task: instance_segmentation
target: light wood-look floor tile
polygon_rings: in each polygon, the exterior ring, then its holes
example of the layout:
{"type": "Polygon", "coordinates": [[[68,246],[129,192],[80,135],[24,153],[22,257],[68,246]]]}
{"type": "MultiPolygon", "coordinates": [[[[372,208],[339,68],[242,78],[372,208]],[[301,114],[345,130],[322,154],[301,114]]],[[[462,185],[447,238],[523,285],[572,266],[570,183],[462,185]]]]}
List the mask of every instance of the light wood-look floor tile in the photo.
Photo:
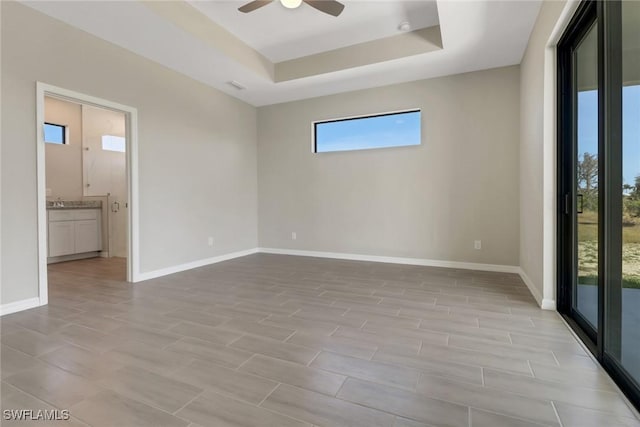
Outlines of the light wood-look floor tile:
{"type": "Polygon", "coordinates": [[[605,411],[621,416],[629,417],[633,416],[629,408],[619,397],[617,393],[609,391],[598,390],[582,386],[564,384],[498,371],[486,369],[484,375],[486,388],[503,390],[518,395],[567,403],[598,410],[605,411]]]}
{"type": "Polygon", "coordinates": [[[421,372],[417,369],[398,366],[376,361],[370,361],[328,352],[321,352],[313,361],[310,366],[316,368],[346,376],[414,390],[421,372]]]}
{"type": "Polygon", "coordinates": [[[247,335],[232,343],[230,347],[243,350],[250,353],[256,353],[306,365],[314,359],[318,353],[316,350],[294,344],[273,340],[266,338],[262,338],[247,335]]]}
{"type": "Polygon", "coordinates": [[[58,337],[53,337],[29,330],[25,329],[21,329],[6,335],[2,335],[1,340],[2,344],[32,356],[37,356],[59,348],[66,344],[63,340],[58,337]]]}
{"type": "Polygon", "coordinates": [[[335,398],[283,384],[276,389],[262,404],[263,407],[277,411],[299,419],[307,420],[316,425],[321,426],[348,427],[391,427],[394,422],[394,417],[390,414],[351,403],[345,400],[335,398]]]}
{"type": "Polygon", "coordinates": [[[470,423],[470,427],[498,427],[496,426],[505,427],[538,427],[549,426],[549,424],[542,424],[494,413],[471,408],[470,423]]]}
{"type": "Polygon", "coordinates": [[[610,413],[586,408],[581,406],[572,405],[560,402],[557,402],[555,406],[564,427],[599,427],[603,426],[612,427],[640,427],[640,421],[634,417],[612,417],[610,413]]]}
{"type": "MultiPolygon", "coordinates": [[[[125,260],[100,258],[49,265],[49,306],[0,317],[1,409],[70,409],[71,422],[51,425],[87,426],[292,427],[560,427],[640,427],[640,423],[607,375],[577,342],[557,313],[539,309],[518,275],[441,268],[257,254],[134,284],[125,283],[125,260]]],[[[37,422],[6,425],[41,425],[37,422]]]]}
{"type": "Polygon", "coordinates": [[[216,393],[210,392],[198,398],[176,414],[180,417],[205,426],[228,427],[311,427],[310,423],[299,420],[253,405],[224,396],[216,393]]]}
{"type": "Polygon", "coordinates": [[[163,350],[137,342],[128,342],[104,354],[105,357],[110,357],[118,363],[128,366],[136,366],[162,374],[174,371],[190,362],[193,358],[189,353],[175,353],[168,350],[163,350]]]}
{"type": "Polygon", "coordinates": [[[177,325],[170,328],[168,332],[174,333],[186,337],[194,338],[222,345],[226,345],[240,338],[243,334],[239,332],[229,331],[198,324],[187,322],[182,322],[177,325]]]}
{"type": "Polygon", "coordinates": [[[190,422],[135,400],[120,395],[110,391],[106,390],[94,396],[88,398],[70,408],[70,413],[89,425],[97,427],[118,427],[125,426],[148,427],[186,427],[190,422]]]}
{"type": "Polygon", "coordinates": [[[2,344],[0,351],[0,374],[3,379],[17,373],[35,368],[41,364],[40,360],[27,354],[2,344]]]}
{"type": "Polygon", "coordinates": [[[542,396],[522,396],[505,391],[488,388],[477,385],[431,376],[421,376],[416,391],[420,394],[476,408],[483,408],[497,413],[504,414],[546,424],[559,425],[557,417],[549,399],[546,399],[542,396]]]}
{"type": "Polygon", "coordinates": [[[391,350],[388,349],[377,352],[372,359],[375,360],[400,366],[406,366],[415,368],[424,373],[436,376],[441,376],[476,384],[482,384],[482,367],[440,360],[431,359],[421,356],[408,353],[402,350],[394,349],[391,350]]]}
{"type": "Polygon", "coordinates": [[[83,400],[87,397],[98,393],[100,389],[96,384],[86,379],[74,375],[68,372],[53,366],[43,365],[30,370],[18,373],[7,378],[4,381],[25,392],[56,407],[67,410],[70,406],[83,400]]]}
{"type": "Polygon", "coordinates": [[[139,367],[125,367],[97,381],[99,385],[116,393],[147,404],[156,408],[172,413],[180,409],[200,394],[204,390],[190,384],[145,370],[139,367]]]}
{"type": "MultiPolygon", "coordinates": [[[[257,405],[278,385],[277,379],[270,380],[268,375],[252,375],[255,373],[247,368],[240,371],[230,369],[217,364],[201,360],[195,360],[187,366],[173,373],[172,376],[195,386],[222,394],[257,405]]],[[[252,361],[243,364],[244,368],[252,361]]],[[[261,355],[254,355],[253,360],[261,355]]]]}
{"type": "Polygon", "coordinates": [[[40,360],[49,364],[57,367],[73,374],[93,381],[104,377],[123,367],[123,365],[110,356],[96,353],[74,345],[68,345],[45,354],[39,357],[40,360]]]}
{"type": "Polygon", "coordinates": [[[241,366],[240,371],[246,372],[283,383],[329,395],[334,396],[346,379],[346,376],[327,371],[280,359],[256,354],[247,362],[241,366]]]}
{"type": "Polygon", "coordinates": [[[102,353],[111,350],[120,345],[125,341],[122,337],[103,333],[93,329],[82,326],[72,324],[67,326],[54,334],[53,336],[63,341],[97,352],[102,353]]]}
{"type": "Polygon", "coordinates": [[[214,362],[227,367],[236,368],[249,359],[253,354],[252,352],[215,343],[188,337],[166,347],[166,351],[185,358],[200,359],[214,362]]]}
{"type": "Polygon", "coordinates": [[[348,378],[337,397],[372,408],[378,408],[386,412],[429,424],[462,427],[468,426],[469,408],[463,405],[430,398],[409,391],[360,380],[348,378]]]}
{"type": "Polygon", "coordinates": [[[379,347],[369,343],[339,336],[336,333],[331,336],[326,336],[323,334],[313,334],[306,331],[298,331],[289,338],[286,342],[311,348],[317,350],[318,352],[323,350],[345,355],[356,357],[363,359],[370,359],[375,353],[379,347]]]}
{"type": "MultiPolygon", "coordinates": [[[[51,426],[56,427],[64,426],[65,427],[73,427],[88,426],[74,417],[67,420],[63,419],[51,420],[45,421],[36,419],[32,420],[19,419],[11,420],[4,419],[4,410],[10,411],[21,410],[33,411],[33,414],[38,414],[39,411],[54,411],[59,409],[43,401],[38,399],[7,383],[2,382],[0,393],[1,399],[0,404],[0,408],[3,412],[3,416],[1,424],[4,427],[10,427],[14,426],[25,427],[51,426]]],[[[58,411],[58,415],[62,418],[63,414],[58,411]]]]}

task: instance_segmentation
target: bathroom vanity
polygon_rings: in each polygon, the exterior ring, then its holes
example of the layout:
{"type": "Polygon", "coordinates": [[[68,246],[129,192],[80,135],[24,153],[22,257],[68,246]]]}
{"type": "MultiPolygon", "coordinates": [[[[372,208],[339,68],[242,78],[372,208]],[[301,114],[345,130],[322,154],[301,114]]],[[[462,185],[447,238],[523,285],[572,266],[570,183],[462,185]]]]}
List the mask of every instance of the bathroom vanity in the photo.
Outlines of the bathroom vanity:
{"type": "Polygon", "coordinates": [[[48,263],[52,263],[99,256],[102,250],[101,201],[85,201],[63,202],[47,202],[48,248],[48,263]]]}

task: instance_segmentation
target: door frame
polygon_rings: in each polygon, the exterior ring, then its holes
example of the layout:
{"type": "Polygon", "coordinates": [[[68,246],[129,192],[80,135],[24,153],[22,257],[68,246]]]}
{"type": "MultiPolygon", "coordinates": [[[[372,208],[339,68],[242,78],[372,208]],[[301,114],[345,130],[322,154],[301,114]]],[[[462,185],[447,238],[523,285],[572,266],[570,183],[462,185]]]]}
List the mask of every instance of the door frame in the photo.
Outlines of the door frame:
{"type": "Polygon", "coordinates": [[[126,122],[126,154],[128,201],[127,245],[128,249],[127,266],[127,282],[136,282],[140,280],[139,236],[139,196],[138,173],[138,114],[136,108],[104,99],[44,83],[39,81],[36,84],[36,133],[37,137],[36,150],[38,227],[38,265],[39,305],[46,305],[48,301],[48,283],[47,260],[48,250],[46,196],[46,176],[45,171],[46,163],[44,133],[43,127],[45,120],[45,97],[48,96],[80,104],[88,105],[124,113],[126,122]]]}
{"type": "MultiPolygon", "coordinates": [[[[558,115],[557,128],[557,241],[557,306],[559,311],[589,349],[597,358],[601,357],[602,351],[601,339],[603,328],[602,310],[598,309],[598,318],[595,330],[591,328],[582,315],[573,309],[574,302],[573,275],[576,270],[576,261],[573,250],[575,229],[574,216],[575,195],[576,163],[576,130],[574,126],[575,102],[573,91],[576,79],[575,70],[571,68],[573,52],[570,48],[574,41],[582,39],[590,28],[594,19],[598,24],[598,41],[602,31],[602,23],[598,21],[597,2],[585,1],[579,6],[559,42],[557,48],[558,61],[557,72],[557,111],[558,115]]],[[[600,184],[605,182],[604,171],[605,153],[603,145],[603,132],[602,113],[598,117],[598,243],[598,301],[603,301],[603,268],[604,244],[603,209],[606,189],[600,184]]],[[[602,87],[602,74],[599,66],[598,73],[598,110],[602,111],[603,92],[602,87]]],[[[598,64],[602,63],[600,43],[598,42],[598,64]]]]}

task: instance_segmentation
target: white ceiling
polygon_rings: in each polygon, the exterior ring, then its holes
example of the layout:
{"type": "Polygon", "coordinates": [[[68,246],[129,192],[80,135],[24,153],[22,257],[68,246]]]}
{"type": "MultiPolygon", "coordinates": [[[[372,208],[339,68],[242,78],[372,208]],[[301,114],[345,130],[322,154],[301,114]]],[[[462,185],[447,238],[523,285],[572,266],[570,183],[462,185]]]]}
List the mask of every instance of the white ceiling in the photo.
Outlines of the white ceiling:
{"type": "MultiPolygon", "coordinates": [[[[354,90],[516,64],[520,63],[540,6],[540,0],[437,0],[437,12],[442,38],[443,49],[413,56],[277,83],[229,57],[219,48],[165,19],[138,1],[22,1],[28,6],[168,67],[256,106],[266,105],[354,90]],[[227,84],[232,80],[240,81],[248,89],[240,91],[227,84]]],[[[403,5],[417,8],[410,18],[411,22],[425,22],[428,18],[419,10],[433,8],[432,1],[390,2],[344,0],[346,7],[343,14],[349,23],[336,22],[343,18],[327,16],[307,6],[298,10],[287,10],[274,3],[247,15],[239,13],[232,19],[214,18],[218,23],[272,60],[298,56],[360,41],[348,36],[334,36],[332,31],[326,31],[328,39],[318,37],[322,22],[339,26],[334,30],[346,35],[350,29],[359,28],[359,17],[347,11],[366,10],[365,19],[378,22],[375,27],[351,37],[384,37],[389,28],[397,26],[403,5]],[[259,24],[244,23],[244,19],[257,21],[263,12],[273,16],[259,24]],[[292,27],[290,13],[301,15],[301,27],[292,27]],[[380,17],[378,7],[390,9],[380,17]]],[[[231,13],[236,4],[216,4],[198,4],[198,10],[207,10],[206,14],[231,13]]]]}
{"type": "Polygon", "coordinates": [[[296,9],[286,9],[276,0],[271,4],[247,14],[238,12],[238,8],[251,0],[217,1],[187,0],[196,8],[272,61],[279,62],[399,34],[398,25],[405,21],[410,22],[412,30],[438,25],[437,3],[433,0],[410,1],[360,0],[345,1],[346,7],[338,18],[323,13],[305,4],[296,9]]]}

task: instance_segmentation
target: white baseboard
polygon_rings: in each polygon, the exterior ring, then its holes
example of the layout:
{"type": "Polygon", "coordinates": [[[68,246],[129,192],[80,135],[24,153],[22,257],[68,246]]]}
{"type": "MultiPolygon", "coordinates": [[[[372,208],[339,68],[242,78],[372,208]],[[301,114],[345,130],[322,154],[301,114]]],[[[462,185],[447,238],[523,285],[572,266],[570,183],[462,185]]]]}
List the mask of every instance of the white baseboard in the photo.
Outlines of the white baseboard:
{"type": "Polygon", "coordinates": [[[413,258],[393,257],[344,253],[323,252],[315,251],[268,248],[258,248],[258,252],[263,253],[326,258],[387,263],[448,268],[483,271],[511,273],[519,274],[521,270],[518,266],[472,263],[452,261],[434,260],[413,258]]]}
{"type": "Polygon", "coordinates": [[[543,300],[542,296],[532,281],[524,271],[521,267],[519,273],[519,274],[525,284],[540,307],[541,305],[542,307],[543,300]]]}
{"type": "Polygon", "coordinates": [[[29,309],[37,307],[41,305],[39,297],[35,297],[0,305],[0,316],[2,316],[29,309]]]}
{"type": "Polygon", "coordinates": [[[551,299],[543,299],[541,306],[541,307],[543,310],[547,310],[556,311],[557,309],[556,301],[551,299]]]}
{"type": "Polygon", "coordinates": [[[523,281],[526,285],[534,298],[540,307],[544,310],[549,310],[556,311],[556,301],[552,299],[543,298],[539,291],[527,274],[519,267],[519,274],[523,281]]]}
{"type": "Polygon", "coordinates": [[[135,282],[143,281],[184,271],[229,260],[236,258],[258,253],[258,248],[253,248],[247,250],[230,253],[214,257],[191,262],[174,266],[147,272],[144,272],[137,275],[135,282]]]}
{"type": "Polygon", "coordinates": [[[90,252],[86,253],[77,254],[54,257],[47,257],[47,264],[52,264],[62,262],[72,261],[100,257],[100,252],[90,252]]]}

